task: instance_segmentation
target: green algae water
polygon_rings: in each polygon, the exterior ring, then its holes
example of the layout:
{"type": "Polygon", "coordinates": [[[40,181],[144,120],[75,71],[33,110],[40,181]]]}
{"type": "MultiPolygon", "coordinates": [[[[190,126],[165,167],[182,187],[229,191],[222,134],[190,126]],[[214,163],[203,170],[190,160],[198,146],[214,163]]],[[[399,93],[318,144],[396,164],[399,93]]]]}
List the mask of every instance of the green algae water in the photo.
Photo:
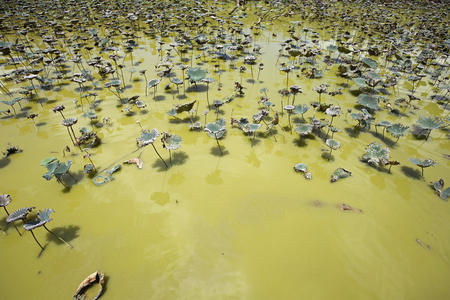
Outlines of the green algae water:
{"type": "MultiPolygon", "coordinates": [[[[312,23],[313,9],[296,10],[289,4],[253,2],[233,11],[235,3],[204,2],[198,10],[199,2],[145,4],[121,2],[112,7],[95,2],[43,4],[53,17],[42,17],[43,8],[31,1],[34,12],[22,7],[27,15],[14,19],[12,4],[3,7],[7,13],[1,23],[5,42],[30,45],[23,52],[11,51],[13,56],[28,59],[11,66],[9,55],[3,55],[1,101],[24,97],[15,107],[17,118],[9,104],[2,103],[0,122],[0,145],[5,152],[9,145],[23,149],[0,160],[0,193],[10,195],[12,200],[6,207],[10,213],[24,207],[35,207],[25,221],[35,220],[38,211],[48,208],[54,209],[47,227],[72,245],[71,249],[40,226],[32,231],[45,250],[41,251],[30,232],[24,230],[21,221],[14,222],[22,236],[17,233],[3,208],[0,213],[0,247],[3,276],[0,284],[2,299],[70,299],[86,276],[98,270],[106,276],[101,299],[448,299],[447,283],[450,276],[450,207],[435,192],[431,183],[442,178],[448,185],[450,145],[446,126],[417,136],[414,126],[420,117],[436,116],[448,124],[448,110],[433,98],[435,82],[428,73],[413,86],[403,73],[396,88],[360,88],[353,80],[337,76],[343,58],[356,61],[359,57],[326,50],[326,46],[338,44],[339,34],[349,30],[355,41],[360,31],[341,22],[312,23]],[[295,125],[312,123],[314,118],[332,121],[324,109],[310,105],[320,99],[314,88],[324,83],[329,84],[319,102],[342,108],[332,124],[341,130],[332,136],[342,146],[331,153],[325,141],[333,134],[325,127],[300,138],[295,125]],[[136,141],[143,131],[155,128],[182,137],[181,147],[168,153],[157,137],[153,145],[137,148],[136,141]],[[369,129],[361,127],[351,115],[365,108],[356,102],[362,92],[386,97],[378,99],[379,109],[369,111],[374,119],[369,129]],[[81,128],[95,132],[102,144],[74,146],[60,113],[51,109],[64,104],[63,116],[79,120],[73,126],[76,137],[82,136],[81,128]],[[398,160],[400,165],[373,166],[361,161],[372,141],[390,149],[390,160],[398,160]],[[254,124],[253,116],[266,107],[259,101],[264,95],[273,103],[256,134],[245,134],[231,119],[246,118],[254,124]],[[53,156],[61,162],[73,161],[68,174],[46,181],[42,176],[48,170],[40,161],[53,156]],[[283,96],[279,91],[299,84],[303,92],[295,95],[295,105],[305,104],[311,107],[303,114],[288,114],[283,106],[293,102],[293,95],[283,96]],[[208,84],[186,80],[177,88],[169,79],[187,77],[187,70],[199,67],[215,82],[208,84]],[[383,120],[409,126],[409,130],[398,140],[375,124],[383,120]],[[202,129],[223,117],[227,133],[217,141],[202,129]],[[43,90],[41,80],[23,78],[41,66],[38,76],[52,79],[52,87],[43,90]],[[422,170],[407,158],[429,158],[439,164],[422,170]],[[111,180],[97,187],[93,179],[98,175],[106,176],[115,165],[121,165],[111,180]],[[291,57],[287,48],[318,51],[314,57],[291,57]],[[167,113],[176,106],[196,101],[192,109],[170,117],[167,113]],[[331,175],[340,166],[352,174],[331,184],[331,175]],[[308,180],[293,168],[298,163],[306,164],[312,178],[308,180]],[[400,105],[394,100],[408,97],[414,88],[414,106],[400,105]],[[28,20],[35,20],[40,26],[29,25],[27,35],[15,35],[28,20]],[[108,61],[115,73],[102,77],[98,72],[108,61]],[[84,166],[90,163],[87,152],[97,171],[90,175],[83,173],[84,166]],[[203,49],[193,38],[204,33],[208,40],[203,49]],[[122,162],[137,157],[143,161],[143,168],[122,162]],[[141,109],[128,100],[135,95],[147,105],[141,109]],[[122,91],[106,87],[115,79],[121,80],[122,91]],[[250,42],[234,51],[228,47],[246,40],[250,42]],[[145,87],[153,79],[161,80],[156,89],[145,87]],[[31,84],[36,86],[31,95],[20,94],[31,84]],[[307,74],[314,69],[323,71],[319,79],[307,74]],[[51,35],[58,39],[52,45],[41,40],[51,35]],[[257,58],[253,65],[243,62],[251,54],[257,58]],[[401,112],[397,115],[389,112],[388,103],[401,112]],[[43,64],[29,64],[42,55],[43,64]],[[72,78],[86,78],[81,87],[72,78]],[[49,47],[59,50],[59,54],[43,51],[49,47]],[[164,63],[172,69],[162,76],[156,72],[167,70],[164,63]],[[201,129],[193,129],[193,122],[202,122],[201,129]],[[243,95],[236,88],[236,81],[243,86],[243,95]],[[226,102],[216,109],[213,100],[226,102]],[[280,68],[293,66],[288,75],[280,68]],[[85,113],[98,114],[92,121],[85,113]],[[280,123],[272,125],[278,113],[280,123]],[[327,92],[341,90],[333,97],[327,92]],[[134,22],[128,13],[139,16],[134,22]],[[183,74],[180,64],[188,65],[183,74]]],[[[394,75],[383,55],[362,54],[378,63],[375,73],[394,75]]],[[[86,299],[93,299],[99,290],[98,283],[86,291],[86,299]]],[[[343,11],[338,2],[330,10],[343,11]]],[[[368,66],[360,66],[363,77],[368,66]]]]}

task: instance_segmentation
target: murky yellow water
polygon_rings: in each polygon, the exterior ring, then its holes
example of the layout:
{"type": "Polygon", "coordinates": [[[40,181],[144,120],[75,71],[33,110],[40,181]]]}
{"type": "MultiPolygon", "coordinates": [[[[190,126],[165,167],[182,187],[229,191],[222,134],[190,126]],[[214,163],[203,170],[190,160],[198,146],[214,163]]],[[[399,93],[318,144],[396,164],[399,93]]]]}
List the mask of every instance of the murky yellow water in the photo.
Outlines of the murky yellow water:
{"type": "MultiPolygon", "coordinates": [[[[96,111],[100,120],[110,118],[111,122],[97,127],[81,116],[84,112],[71,101],[79,98],[78,84],[56,85],[54,91],[38,91],[39,97],[46,98],[42,107],[34,101],[23,100],[19,118],[1,116],[0,146],[17,145],[24,150],[0,161],[0,192],[10,194],[13,200],[6,208],[11,212],[26,206],[36,206],[29,220],[33,219],[38,209],[53,208],[52,221],[46,226],[73,244],[72,250],[41,228],[34,229],[37,239],[47,247],[38,259],[39,247],[20,222],[15,222],[24,236],[19,236],[12,225],[6,225],[6,212],[0,211],[0,226],[7,234],[0,236],[2,276],[0,283],[2,299],[69,299],[82,280],[97,269],[106,274],[105,299],[445,299],[450,297],[447,285],[450,274],[450,205],[435,194],[429,182],[442,178],[448,182],[450,162],[441,155],[450,153],[448,132],[436,130],[431,133],[429,140],[418,139],[410,133],[397,142],[387,133],[384,140],[372,129],[355,136],[352,131],[357,122],[342,114],[332,122],[343,130],[333,136],[342,146],[328,162],[328,149],[324,141],[325,131],[299,140],[298,135],[289,131],[287,113],[279,117],[285,133],[278,126],[275,138],[259,129],[252,147],[252,139],[230,123],[230,118],[251,117],[262,108],[258,103],[261,88],[266,88],[275,110],[281,112],[281,95],[277,92],[287,85],[298,84],[304,93],[296,96],[296,104],[318,101],[318,94],[311,89],[326,81],[332,91],[347,80],[336,78],[336,65],[325,71],[323,79],[307,79],[295,68],[286,82],[286,75],[278,70],[287,57],[278,57],[279,43],[287,39],[288,21],[281,19],[270,24],[253,41],[263,47],[257,61],[265,64],[258,80],[252,83],[250,68],[242,74],[231,68],[229,61],[220,60],[222,89],[218,90],[218,76],[214,71],[215,60],[203,64],[194,58],[192,65],[207,69],[216,82],[209,87],[209,99],[224,99],[233,94],[234,82],[242,79],[245,95],[234,99],[219,109],[226,122],[227,133],[219,142],[224,152],[221,156],[215,140],[202,131],[190,131],[187,112],[179,115],[181,122],[164,114],[174,105],[199,100],[198,115],[206,109],[206,86],[199,83],[198,93],[191,87],[183,100],[183,88],[163,91],[168,78],[163,78],[156,91],[157,101],[153,100],[153,88],[145,95],[145,79],[137,71],[129,82],[129,69],[146,70],[148,80],[156,78],[158,58],[155,40],[142,34],[133,53],[134,67],[128,55],[125,61],[124,76],[128,86],[123,95],[126,99],[136,94],[147,103],[147,108],[140,111],[134,106],[134,115],[127,115],[120,111],[126,107],[106,88],[95,90],[102,101],[96,111]],[[144,163],[143,169],[123,164],[112,182],[97,187],[82,171],[88,161],[72,144],[58,114],[50,110],[57,104],[65,104],[65,117],[77,117],[76,134],[81,127],[93,128],[102,140],[102,145],[90,151],[92,160],[100,171],[139,155],[144,163]],[[172,152],[172,164],[167,170],[150,145],[136,151],[136,139],[141,133],[138,120],[143,128],[176,133],[184,139],[181,148],[172,152]],[[391,158],[399,161],[402,165],[377,169],[359,161],[367,145],[374,141],[391,144],[391,158]],[[54,179],[48,182],[42,176],[46,171],[39,161],[53,155],[61,161],[74,160],[70,171],[79,181],[75,183],[68,175],[63,181],[72,187],[68,191],[54,179]],[[435,159],[440,165],[424,170],[425,180],[421,178],[420,169],[408,161],[409,157],[435,159]],[[330,184],[331,173],[340,166],[352,171],[352,177],[330,184]],[[299,162],[307,164],[313,178],[308,180],[292,169],[299,162]],[[364,212],[343,211],[338,208],[342,202],[364,212]],[[31,120],[24,117],[36,112],[37,133],[31,120]],[[68,144],[72,151],[63,158],[62,150],[68,144]]],[[[386,120],[412,126],[420,115],[443,114],[442,109],[428,97],[430,86],[425,78],[415,94],[424,100],[416,104],[422,109],[411,112],[399,119],[383,110],[375,113],[377,121],[386,120]]],[[[346,89],[335,97],[344,110],[355,107],[356,98],[346,89]]],[[[407,83],[400,85],[399,94],[387,96],[392,100],[406,96],[410,87],[407,83]]],[[[169,163],[169,155],[157,138],[155,145],[162,157],[169,163]]],[[[217,119],[213,109],[207,116],[208,123],[217,119]]],[[[17,90],[20,85],[4,82],[10,90],[17,90]]],[[[303,122],[300,116],[292,115],[292,124],[303,122]]],[[[88,299],[98,294],[96,287],[88,291],[88,299]]],[[[179,64],[180,58],[172,52],[171,61],[179,64]]],[[[325,113],[317,111],[316,118],[329,118],[325,113]]],[[[324,94],[325,102],[335,103],[331,96],[324,94]]],[[[181,79],[181,72],[175,66],[172,72],[181,79]]],[[[309,121],[313,113],[311,108],[304,116],[309,121]]],[[[167,50],[172,38],[163,38],[167,50]]],[[[237,61],[237,67],[244,65],[242,55],[237,61]]],[[[105,84],[94,71],[95,81],[105,84]]],[[[97,53],[107,60],[109,52],[97,53]]],[[[6,66],[4,72],[12,71],[14,67],[6,66]]],[[[11,100],[2,93],[1,100],[11,100]]],[[[257,64],[252,70],[257,76],[257,64]]]]}

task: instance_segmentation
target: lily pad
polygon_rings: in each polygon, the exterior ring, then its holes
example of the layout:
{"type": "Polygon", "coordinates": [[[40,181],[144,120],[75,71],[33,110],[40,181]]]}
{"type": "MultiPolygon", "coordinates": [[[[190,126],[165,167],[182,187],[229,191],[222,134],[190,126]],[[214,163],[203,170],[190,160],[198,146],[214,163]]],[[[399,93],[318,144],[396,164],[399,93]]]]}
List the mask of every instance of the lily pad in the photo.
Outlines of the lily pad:
{"type": "Polygon", "coordinates": [[[378,102],[372,95],[365,93],[364,93],[360,95],[359,94],[357,102],[362,105],[370,109],[375,110],[379,108],[378,102]]]}
{"type": "Polygon", "coordinates": [[[158,130],[156,128],[151,130],[146,130],[142,131],[141,136],[136,139],[137,142],[139,147],[143,147],[153,143],[159,135],[160,135],[158,130]]]}

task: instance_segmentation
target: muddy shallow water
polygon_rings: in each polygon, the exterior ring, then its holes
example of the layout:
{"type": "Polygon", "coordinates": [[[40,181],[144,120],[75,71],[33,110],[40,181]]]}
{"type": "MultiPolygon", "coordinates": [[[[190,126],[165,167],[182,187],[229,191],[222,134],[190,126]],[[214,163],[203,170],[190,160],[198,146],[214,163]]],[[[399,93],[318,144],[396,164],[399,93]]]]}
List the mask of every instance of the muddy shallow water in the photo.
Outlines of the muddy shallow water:
{"type": "MultiPolygon", "coordinates": [[[[0,285],[4,299],[69,299],[83,279],[96,270],[106,274],[104,299],[425,299],[444,299],[450,297],[447,284],[450,273],[450,205],[436,195],[430,183],[441,178],[448,182],[450,161],[442,155],[450,153],[447,130],[433,130],[428,140],[416,137],[409,131],[397,141],[388,133],[382,138],[382,128],[358,131],[347,109],[358,111],[355,83],[336,76],[338,64],[327,66],[319,55],[315,66],[323,70],[323,79],[309,79],[301,71],[302,66],[296,61],[288,79],[280,69],[282,63],[291,64],[292,57],[279,56],[280,43],[289,38],[288,30],[293,17],[269,21],[251,43],[262,46],[252,73],[249,65],[244,63],[245,54],[240,54],[235,61],[195,58],[201,51],[195,49],[193,59],[187,54],[185,64],[205,69],[216,82],[209,85],[185,82],[186,94],[182,87],[163,90],[170,78],[162,78],[156,92],[151,87],[145,97],[146,80],[138,71],[144,69],[148,80],[159,78],[155,67],[161,58],[155,38],[139,33],[138,46],[133,51],[133,64],[120,46],[116,53],[122,62],[126,88],[122,94],[124,100],[138,94],[148,107],[142,109],[132,108],[132,115],[121,111],[127,107],[103,85],[113,77],[102,79],[92,67],[84,66],[101,86],[96,88],[85,82],[88,91],[98,93],[97,119],[92,121],[81,116],[90,109],[88,104],[79,105],[79,85],[70,81],[71,73],[80,71],[69,61],[70,71],[63,85],[55,81],[54,90],[37,90],[44,107],[35,100],[22,99],[22,108],[15,106],[19,117],[1,115],[0,146],[5,150],[9,143],[24,150],[0,160],[0,192],[10,194],[13,200],[7,207],[10,213],[22,207],[36,206],[27,220],[33,220],[38,210],[53,208],[52,221],[46,226],[74,246],[69,248],[42,228],[35,229],[34,233],[45,249],[39,258],[39,247],[18,220],[19,235],[11,224],[7,225],[5,211],[0,211],[0,226],[7,234],[0,234],[3,276],[0,285]],[[288,127],[288,114],[281,108],[289,101],[277,91],[294,84],[301,86],[304,93],[296,95],[295,105],[318,101],[318,94],[312,89],[322,83],[329,83],[328,92],[344,86],[341,95],[322,94],[321,101],[342,107],[342,114],[334,119],[333,124],[343,130],[332,137],[342,145],[330,155],[325,142],[326,128],[302,138],[288,127]],[[79,118],[74,130],[78,136],[81,127],[93,128],[103,143],[89,151],[92,160],[99,171],[121,165],[111,182],[96,187],[92,177],[82,173],[83,166],[89,162],[78,148],[73,146],[59,114],[51,110],[57,104],[65,105],[64,116],[79,118]],[[196,121],[204,122],[203,111],[207,109],[207,87],[209,101],[236,96],[216,112],[213,106],[207,116],[207,123],[222,117],[226,120],[226,135],[219,141],[223,156],[214,139],[201,130],[190,130],[188,112],[179,113],[179,120],[165,114],[176,105],[198,100],[196,121]],[[276,125],[272,136],[263,125],[256,133],[255,139],[230,123],[231,118],[251,117],[264,107],[258,103],[263,87],[279,113],[282,129],[276,125]],[[178,134],[183,140],[181,148],[171,151],[173,163],[157,138],[154,146],[169,165],[168,170],[150,145],[136,150],[136,140],[141,134],[140,126],[178,134]],[[401,161],[399,166],[374,167],[360,161],[368,144],[375,141],[391,148],[391,159],[401,161]],[[39,162],[52,155],[62,161],[73,160],[70,172],[78,182],[65,174],[63,180],[68,189],[54,179],[47,181],[41,176],[47,171],[39,162]],[[431,158],[440,165],[424,169],[424,180],[420,168],[409,162],[408,158],[431,158]],[[352,172],[350,177],[331,183],[331,175],[340,166],[352,172]],[[308,180],[292,168],[298,163],[306,163],[313,179],[308,180]],[[121,162],[140,155],[144,164],[142,169],[121,162]],[[244,95],[240,96],[234,90],[235,81],[242,82],[244,95]],[[36,112],[36,130],[31,119],[24,117],[36,112]],[[342,203],[352,206],[353,210],[341,210],[342,203]],[[62,150],[67,144],[72,150],[64,156],[62,150]],[[259,62],[265,64],[257,80],[259,62]],[[243,65],[248,68],[242,73],[237,69],[243,65]]],[[[412,126],[420,116],[447,115],[441,105],[430,99],[432,81],[424,77],[414,94],[423,100],[415,103],[419,110],[408,109],[399,119],[382,106],[373,114],[377,121],[385,120],[412,126]]],[[[410,94],[411,84],[404,79],[394,93],[392,87],[385,96],[392,101],[410,94]]],[[[309,122],[314,115],[311,107],[304,115],[291,114],[292,129],[299,123],[309,122]]],[[[318,45],[308,42],[307,46],[322,47],[334,43],[331,33],[317,29],[323,38],[318,45]]],[[[183,78],[177,66],[181,60],[173,50],[168,57],[174,65],[171,77],[183,78]]],[[[245,33],[254,20],[252,8],[247,11],[249,18],[242,18],[245,33]]],[[[3,82],[13,92],[30,83],[3,82]]],[[[94,49],[93,53],[108,61],[113,52],[94,49]]],[[[164,51],[169,49],[173,36],[161,37],[164,51]]],[[[98,285],[87,291],[89,300],[97,294],[98,285]]],[[[314,117],[332,119],[322,111],[316,110],[314,117]]],[[[233,6],[223,6],[219,13],[228,14],[233,6]]],[[[14,66],[2,66],[5,73],[14,70],[14,66]]],[[[383,58],[371,57],[382,65],[383,58]]],[[[3,93],[0,100],[11,100],[3,93]]]]}

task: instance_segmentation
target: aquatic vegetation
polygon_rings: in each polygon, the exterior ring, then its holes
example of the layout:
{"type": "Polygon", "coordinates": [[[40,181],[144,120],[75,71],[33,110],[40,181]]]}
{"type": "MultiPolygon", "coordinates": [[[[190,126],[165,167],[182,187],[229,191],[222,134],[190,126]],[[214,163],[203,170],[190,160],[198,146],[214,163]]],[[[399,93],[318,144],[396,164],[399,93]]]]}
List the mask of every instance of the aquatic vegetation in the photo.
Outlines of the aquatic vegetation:
{"type": "Polygon", "coordinates": [[[438,165],[438,163],[433,160],[428,158],[423,160],[414,158],[409,158],[409,161],[414,164],[420,167],[421,169],[422,178],[424,177],[423,170],[424,172],[424,168],[426,168],[432,166],[438,165]]]}
{"type": "Polygon", "coordinates": [[[59,162],[59,160],[53,157],[45,159],[41,162],[41,166],[45,166],[47,168],[47,172],[41,176],[44,178],[48,181],[55,177],[59,183],[63,184],[65,188],[69,189],[68,188],[62,180],[62,176],[66,174],[68,174],[76,182],[78,181],[73,177],[69,171],[71,166],[73,163],[73,161],[69,160],[67,162],[59,162]]]}
{"type": "Polygon", "coordinates": [[[446,200],[449,195],[450,197],[450,187],[446,187],[448,188],[444,189],[444,181],[441,177],[441,179],[437,181],[431,182],[436,192],[436,193],[441,199],[446,200]]]}
{"type": "Polygon", "coordinates": [[[337,181],[337,180],[351,176],[351,172],[343,168],[339,167],[333,172],[331,180],[332,183],[337,181]]]}
{"type": "MultiPolygon", "coordinates": [[[[24,223],[27,216],[35,207],[26,207],[17,210],[10,214],[8,216],[6,219],[7,223],[13,223],[13,224],[20,236],[22,235],[17,228],[14,222],[18,220],[22,220],[24,223]]],[[[1,199],[1,195],[0,197],[1,199]]]]}
{"type": "Polygon", "coordinates": [[[54,212],[54,210],[50,208],[51,209],[42,209],[44,210],[38,212],[36,220],[29,222],[25,223],[23,226],[25,230],[30,231],[33,237],[42,250],[41,253],[44,249],[44,248],[38,241],[35,236],[32,230],[42,226],[43,227],[50,233],[64,243],[71,248],[73,248],[70,244],[50,230],[46,227],[46,223],[47,223],[53,220],[50,218],[50,214],[54,212]]]}
{"type": "Polygon", "coordinates": [[[207,123],[205,126],[204,130],[209,136],[214,137],[216,141],[221,154],[223,156],[223,152],[218,141],[219,139],[223,137],[226,131],[225,124],[225,119],[221,118],[221,119],[213,123],[207,123]]]}
{"type": "Polygon", "coordinates": [[[366,149],[367,153],[363,155],[362,160],[364,162],[366,162],[373,165],[378,166],[381,164],[386,165],[384,164],[388,164],[390,155],[390,150],[388,147],[384,147],[384,149],[382,143],[371,142],[366,149]]]}
{"type": "MultiPolygon", "coordinates": [[[[136,293],[111,287],[112,298],[137,298],[143,277],[155,283],[152,292],[162,298],[175,298],[181,294],[199,298],[255,298],[254,282],[267,282],[263,271],[248,282],[248,291],[242,291],[234,272],[236,260],[226,260],[220,265],[232,290],[214,284],[225,281],[220,276],[211,281],[206,280],[212,273],[199,272],[198,264],[188,264],[195,274],[190,285],[178,284],[185,274],[182,266],[176,277],[165,277],[171,255],[149,256],[146,249],[168,254],[175,241],[179,249],[194,249],[202,237],[216,235],[224,238],[202,249],[202,264],[211,264],[220,250],[226,256],[235,245],[223,231],[231,224],[241,239],[251,237],[244,254],[235,249],[249,264],[245,271],[273,269],[269,263],[287,257],[297,264],[303,254],[283,244],[285,236],[279,235],[282,252],[259,250],[260,237],[241,225],[234,212],[256,212],[262,224],[273,224],[264,211],[285,211],[296,217],[300,215],[296,207],[325,197],[330,178],[344,178],[351,172],[322,162],[331,158],[338,144],[342,146],[339,157],[358,176],[333,187],[333,201],[341,201],[351,188],[356,196],[364,186],[366,210],[370,210],[378,196],[386,192],[398,198],[395,209],[403,211],[407,221],[417,212],[417,204],[405,209],[405,203],[415,203],[425,183],[413,184],[419,172],[407,166],[394,174],[373,174],[374,170],[359,166],[358,155],[373,139],[384,140],[387,131],[386,143],[398,157],[426,156],[436,160],[445,155],[449,124],[448,11],[445,1],[236,1],[197,2],[193,1],[118,1],[44,2],[24,0],[1,2],[0,35],[0,105],[1,141],[20,145],[28,151],[16,156],[7,156],[19,152],[11,147],[0,162],[3,182],[12,193],[31,194],[25,200],[61,207],[60,212],[82,226],[86,247],[75,258],[71,255],[54,257],[61,269],[54,274],[86,272],[73,267],[74,262],[99,257],[102,268],[111,263],[110,257],[101,255],[111,247],[111,242],[100,243],[104,230],[120,229],[121,238],[117,246],[123,257],[130,257],[130,248],[153,265],[156,259],[162,273],[149,276],[132,261],[127,265],[133,276],[119,278],[125,286],[133,277],[136,293]],[[51,189],[35,174],[40,170],[34,158],[54,156],[43,163],[48,178],[59,177],[69,187],[72,180],[61,171],[67,169],[76,179],[90,177],[68,189],[51,189]],[[150,165],[142,148],[150,144],[168,169],[158,150],[157,138],[169,152],[170,163],[178,167],[162,174],[149,166],[165,168],[158,158],[150,165]],[[298,159],[320,171],[306,189],[296,173],[281,170],[298,159]],[[124,205],[132,210],[122,218],[135,221],[115,223],[108,219],[94,227],[95,215],[118,212],[124,205]],[[147,168],[131,167],[121,174],[121,181],[98,190],[97,186],[111,181],[124,162],[143,167],[142,154],[147,168]],[[227,153],[218,139],[225,137],[226,129],[222,117],[244,133],[231,130],[227,136],[227,153]],[[144,228],[152,228],[152,238],[144,246],[137,235],[144,228]],[[206,205],[212,186],[221,191],[214,200],[217,205],[206,205]],[[274,186],[278,186],[276,208],[270,206],[274,186]],[[149,88],[154,88],[153,101],[144,100],[149,88]],[[139,136],[136,147],[130,149],[130,137],[139,136]],[[259,251],[265,259],[256,261],[252,251],[259,251]],[[75,147],[67,147],[66,129],[75,147]],[[174,208],[189,202],[189,211],[174,208]],[[288,127],[296,130],[294,136],[284,134],[288,127]],[[215,138],[218,148],[200,130],[215,138]],[[397,143],[412,127],[412,135],[397,143]],[[186,223],[187,219],[207,221],[203,223],[186,223]],[[144,128],[165,128],[161,133],[144,128]],[[284,135],[284,143],[276,143],[280,134],[284,135]],[[207,153],[223,155],[219,160],[207,153]],[[25,181],[34,189],[22,188],[25,181]],[[204,228],[212,228],[213,232],[205,233],[204,228]],[[199,187],[206,193],[194,193],[199,187]],[[178,90],[183,83],[184,95],[178,90]],[[201,289],[207,283],[211,289],[201,289]],[[225,217],[215,211],[218,207],[225,217]]],[[[5,238],[5,269],[27,282],[36,280],[22,267],[14,236],[5,238]]],[[[423,285],[404,285],[412,277],[404,276],[395,284],[407,296],[423,294],[423,286],[435,290],[442,282],[423,279],[423,285]]],[[[364,159],[370,164],[391,167],[401,163],[390,158],[384,145],[364,159]]],[[[380,298],[379,281],[362,282],[338,294],[350,299],[367,291],[368,286],[380,298]]],[[[392,239],[379,240],[387,228],[379,227],[373,237],[381,250],[399,246],[404,239],[394,239],[400,231],[393,231],[392,239]]],[[[335,218],[313,218],[322,222],[313,224],[307,215],[297,219],[318,229],[314,236],[329,234],[320,227],[334,226],[335,218]]],[[[329,260],[361,249],[359,243],[339,243],[329,260]]],[[[379,264],[353,258],[348,267],[358,271],[363,267],[376,273],[379,264]]],[[[29,298],[31,292],[18,289],[3,291],[5,298],[29,298]]],[[[423,228],[429,222],[434,203],[430,203],[417,232],[431,232],[433,228],[423,228]]],[[[442,163],[429,171],[433,178],[446,178],[448,165],[442,163]]],[[[299,294],[298,287],[288,282],[276,296],[289,299],[288,291],[299,294]]],[[[352,232],[344,227],[354,221],[339,224],[342,230],[326,237],[330,242],[352,232]]],[[[312,237],[305,237],[306,252],[322,253],[312,237]]],[[[286,224],[296,226],[287,218],[271,229],[289,234],[286,224]]],[[[92,281],[100,281],[100,274],[93,273],[77,293],[79,297],[92,281]]],[[[189,262],[189,251],[178,251],[175,256],[177,262],[189,262]]],[[[368,225],[379,221],[386,215],[367,213],[368,225]]],[[[68,294],[63,285],[52,291],[59,299],[68,294]]],[[[350,270],[339,268],[342,282],[349,282],[350,270]]],[[[406,267],[388,260],[385,265],[397,267],[405,275],[406,267]]],[[[57,228],[66,238],[75,233],[69,228],[57,228]]],[[[54,281],[45,263],[38,270],[54,281]]],[[[443,278],[436,267],[428,278],[443,278]]],[[[422,266],[412,266],[416,271],[428,263],[427,257],[421,257],[422,266]]],[[[392,211],[385,200],[379,212],[392,211]]],[[[444,195],[445,187],[439,181],[437,193],[444,195]]],[[[438,220],[447,217],[446,210],[439,210],[438,220]]],[[[270,288],[262,284],[258,291],[265,294],[270,288]]],[[[339,209],[359,211],[343,203],[339,209]]],[[[6,276],[4,281],[7,286],[16,276],[6,276]]],[[[442,239],[441,232],[434,230],[434,239],[442,239]]],[[[293,271],[281,269],[287,277],[292,277],[293,271]]],[[[44,290],[32,288],[37,296],[44,290]]],[[[323,210],[317,214],[334,213],[323,210]]]]}
{"type": "Polygon", "coordinates": [[[155,128],[151,130],[144,130],[141,132],[141,136],[136,139],[139,148],[144,147],[150,144],[153,146],[154,150],[166,167],[167,168],[169,168],[167,164],[156,149],[155,145],[154,147],[154,142],[159,135],[159,131],[155,128]]]}
{"type": "Polygon", "coordinates": [[[297,172],[299,172],[303,173],[304,177],[307,179],[311,179],[312,177],[311,173],[309,172],[308,171],[307,165],[303,163],[299,163],[294,166],[294,170],[297,172]]]}
{"type": "Polygon", "coordinates": [[[341,146],[339,142],[333,139],[327,139],[326,141],[326,145],[330,148],[330,152],[329,154],[328,161],[330,160],[331,156],[333,150],[337,150],[340,149],[341,146]]]}

